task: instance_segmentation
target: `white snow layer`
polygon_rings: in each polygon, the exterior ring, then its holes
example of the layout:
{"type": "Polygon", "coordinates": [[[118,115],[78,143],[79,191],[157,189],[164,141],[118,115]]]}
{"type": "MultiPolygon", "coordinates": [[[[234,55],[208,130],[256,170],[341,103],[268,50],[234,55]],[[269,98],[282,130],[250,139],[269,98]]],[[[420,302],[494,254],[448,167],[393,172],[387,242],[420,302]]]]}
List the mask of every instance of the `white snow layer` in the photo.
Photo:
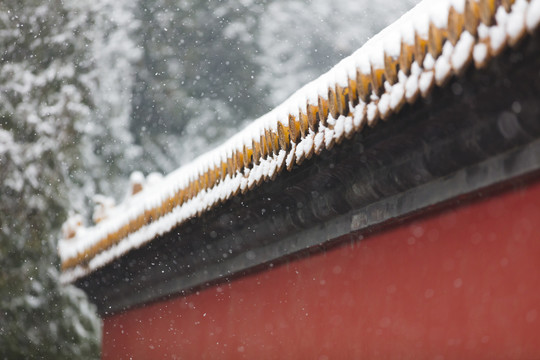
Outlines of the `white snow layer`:
{"type": "MultiPolygon", "coordinates": [[[[296,142],[291,142],[286,150],[280,150],[277,155],[268,155],[250,168],[244,168],[216,183],[212,188],[199,190],[192,198],[147,224],[135,229],[120,241],[108,247],[99,248],[108,236],[115,233],[153,209],[159,208],[163,203],[172,198],[209,170],[222,167],[237,152],[242,152],[244,148],[251,149],[254,141],[259,143],[266,130],[277,134],[278,122],[288,128],[289,114],[298,118],[299,111],[306,113],[307,103],[317,106],[319,97],[328,100],[328,89],[336,86],[347,87],[350,79],[356,79],[357,72],[371,76],[371,71],[385,69],[385,58],[397,59],[400,55],[401,44],[414,45],[418,36],[427,42],[430,24],[442,30],[447,27],[450,6],[460,14],[464,12],[465,0],[424,0],[402,17],[365,43],[362,47],[325,74],[301,88],[282,104],[258,119],[220,146],[204,154],[161,179],[149,179],[143,190],[133,195],[117,206],[108,210],[106,218],[92,228],[78,228],[74,237],[59,240],[59,251],[62,262],[80,257],[92,249],[96,255],[92,257],[92,251],[87,264],[74,266],[65,270],[62,275],[63,282],[71,282],[104,265],[134,248],[139,247],[187,220],[234,196],[240,191],[244,192],[265,180],[271,179],[285,167],[289,168],[315,153],[319,153],[324,146],[329,147],[362,128],[366,124],[374,127],[379,117],[386,118],[393,112],[397,112],[405,101],[411,102],[415,100],[419,92],[425,97],[436,82],[441,87],[452,74],[460,74],[473,58],[477,66],[501,51],[508,39],[512,44],[518,41],[527,30],[532,33],[540,25],[540,0],[516,0],[508,14],[501,6],[497,9],[494,26],[478,25],[478,39],[464,31],[455,47],[446,41],[441,55],[435,60],[428,52],[421,65],[413,62],[409,76],[400,70],[397,83],[392,86],[387,83],[383,94],[378,97],[373,94],[367,103],[361,100],[348,114],[319,127],[316,132],[310,130],[296,142]]],[[[136,173],[133,180],[143,181],[136,173]]]]}

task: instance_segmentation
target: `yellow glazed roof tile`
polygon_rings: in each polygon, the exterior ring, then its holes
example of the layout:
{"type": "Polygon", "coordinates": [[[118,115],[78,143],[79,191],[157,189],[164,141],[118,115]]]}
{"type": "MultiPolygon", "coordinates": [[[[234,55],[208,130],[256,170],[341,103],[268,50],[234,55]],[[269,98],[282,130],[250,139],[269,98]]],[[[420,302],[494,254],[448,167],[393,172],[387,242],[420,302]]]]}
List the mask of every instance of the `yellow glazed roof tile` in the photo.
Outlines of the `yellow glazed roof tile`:
{"type": "Polygon", "coordinates": [[[536,30],[540,22],[540,0],[425,0],[371,39],[352,55],[343,60],[327,73],[300,89],[281,105],[260,118],[222,145],[143,189],[109,211],[107,218],[90,228],[80,227],[80,219],[72,219],[65,224],[64,237],[59,243],[63,282],[71,282],[107,264],[131,250],[139,247],[190,219],[198,216],[230,198],[259,186],[264,181],[272,181],[282,172],[292,168],[351,137],[367,126],[374,127],[379,119],[386,120],[390,115],[398,113],[405,103],[413,103],[421,96],[426,98],[435,86],[444,86],[451,77],[462,74],[472,62],[477,69],[483,67],[506,47],[515,45],[524,37],[536,30]]]}

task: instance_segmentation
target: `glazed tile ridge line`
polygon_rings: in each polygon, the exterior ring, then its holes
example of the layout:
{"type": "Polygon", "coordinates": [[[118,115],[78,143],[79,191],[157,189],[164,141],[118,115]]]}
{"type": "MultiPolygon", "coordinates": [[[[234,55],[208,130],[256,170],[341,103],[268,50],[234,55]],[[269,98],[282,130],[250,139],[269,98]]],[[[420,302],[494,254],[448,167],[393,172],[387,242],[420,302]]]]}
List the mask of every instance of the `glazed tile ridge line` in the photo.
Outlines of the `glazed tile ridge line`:
{"type": "MultiPolygon", "coordinates": [[[[163,214],[169,212],[177,201],[166,201],[164,207],[162,203],[161,209],[153,209],[144,213],[143,219],[139,218],[134,221],[134,226],[123,227],[119,233],[116,237],[121,238],[125,237],[125,233],[134,228],[139,228],[143,226],[154,219],[159,218],[163,214]],[[165,205],[169,204],[169,206],[165,205]]],[[[211,187],[215,184],[206,185],[206,181],[200,181],[207,177],[205,172],[199,179],[199,184],[191,182],[188,188],[190,190],[190,194],[189,198],[193,196],[193,194],[198,193],[202,188],[207,187],[211,187]]],[[[226,171],[224,166],[222,166],[221,173],[221,180],[223,177],[226,173],[230,173],[232,168],[235,168],[231,164],[230,157],[226,171]]],[[[179,202],[181,204],[185,202],[185,199],[179,202]]],[[[329,92],[331,95],[332,93],[330,90],[329,92]]],[[[305,130],[303,135],[305,136],[305,130]]]]}
{"type": "MultiPolygon", "coordinates": [[[[138,228],[144,226],[145,221],[140,221],[142,219],[137,219],[138,221],[135,221],[135,226],[128,226],[127,230],[124,226],[121,230],[119,238],[122,238],[127,231],[129,231],[129,228],[138,228]]],[[[145,218],[147,218],[151,220],[160,216],[164,213],[170,212],[171,206],[165,208],[165,210],[161,211],[157,211],[157,214],[153,215],[151,210],[149,215],[145,214],[145,218]]],[[[195,188],[193,191],[193,182],[188,189],[192,190],[191,193],[197,193],[201,188],[205,187],[204,183],[203,181],[203,185],[195,186],[195,188]]],[[[229,163],[227,167],[227,171],[224,170],[224,167],[222,167],[221,176],[222,180],[225,173],[228,172],[230,173],[232,167],[229,160],[229,163]]],[[[172,205],[176,202],[173,201],[167,202],[172,205]]],[[[200,178],[205,178],[205,174],[200,178]]],[[[213,183],[208,186],[213,186],[213,183]]],[[[184,201],[179,202],[182,204],[184,201]]],[[[152,209],[155,210],[157,209],[152,209]]]]}
{"type": "Polygon", "coordinates": [[[380,54],[383,59],[368,59],[367,64],[357,63],[354,72],[348,71],[344,79],[332,79],[326,92],[321,90],[315,99],[308,99],[303,106],[288,112],[288,117],[263,126],[258,135],[240,148],[232,148],[223,152],[213,164],[206,163],[193,174],[184,186],[178,186],[172,195],[140,213],[106,234],[97,241],[62,260],[63,271],[87,263],[99,253],[112,247],[128,236],[144,228],[176,209],[184,206],[197,196],[219,186],[226,178],[243,177],[247,180],[247,186],[239,185],[235,191],[223,197],[218,197],[201,205],[193,216],[198,216],[240,192],[244,193],[267,180],[271,180],[286,167],[290,172],[295,164],[300,165],[304,159],[320,153],[324,148],[329,149],[337,143],[361,130],[365,123],[373,127],[379,118],[388,119],[392,113],[397,113],[405,101],[413,103],[419,94],[427,96],[434,85],[443,86],[450,76],[461,74],[473,59],[476,67],[483,67],[491,57],[498,55],[507,44],[514,45],[525,35],[527,30],[531,33],[538,25],[538,19],[526,11],[529,4],[537,9],[539,0],[505,0],[498,7],[495,0],[450,1],[445,19],[428,19],[427,27],[421,29],[417,26],[412,30],[413,34],[391,34],[395,44],[385,47],[380,54]],[[261,172],[263,160],[276,155],[282,151],[287,152],[283,164],[274,171],[271,176],[261,172]],[[349,118],[352,124],[348,131],[335,131],[335,126],[340,117],[349,118]]]}

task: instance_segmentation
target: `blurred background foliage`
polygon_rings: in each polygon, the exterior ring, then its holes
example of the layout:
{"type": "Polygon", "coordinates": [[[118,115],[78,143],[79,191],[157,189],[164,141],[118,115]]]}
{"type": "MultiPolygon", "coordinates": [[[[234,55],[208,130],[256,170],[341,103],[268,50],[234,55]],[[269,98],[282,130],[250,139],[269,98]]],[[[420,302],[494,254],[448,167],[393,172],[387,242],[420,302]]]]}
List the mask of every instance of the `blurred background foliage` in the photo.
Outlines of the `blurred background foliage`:
{"type": "Polygon", "coordinates": [[[359,47],[372,35],[397,18],[417,1],[323,0],[88,0],[4,0],[0,7],[0,358],[98,358],[100,354],[101,330],[95,311],[82,292],[72,286],[60,286],[56,243],[60,227],[70,211],[80,213],[88,217],[95,194],[106,194],[121,202],[129,174],[134,171],[168,173],[225,139],[250,121],[276,106],[299,87],[312,80],[359,47]]]}

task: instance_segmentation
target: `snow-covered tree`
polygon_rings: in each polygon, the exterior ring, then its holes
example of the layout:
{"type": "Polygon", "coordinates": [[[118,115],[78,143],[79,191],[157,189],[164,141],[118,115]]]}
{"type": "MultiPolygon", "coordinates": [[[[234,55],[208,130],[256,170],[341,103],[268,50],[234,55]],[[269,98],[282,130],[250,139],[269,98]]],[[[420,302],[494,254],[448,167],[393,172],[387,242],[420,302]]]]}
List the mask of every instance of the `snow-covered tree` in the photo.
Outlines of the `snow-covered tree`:
{"type": "Polygon", "coordinates": [[[112,0],[85,2],[74,0],[24,1],[8,0],[0,3],[0,267],[0,358],[95,358],[99,357],[100,323],[94,311],[81,291],[72,286],[61,286],[58,281],[59,260],[56,251],[56,240],[69,208],[81,209],[88,208],[86,201],[98,190],[124,172],[134,148],[130,146],[129,120],[131,87],[130,63],[139,55],[128,35],[137,23],[131,22],[129,9],[112,0]]]}
{"type": "Polygon", "coordinates": [[[264,100],[264,92],[254,83],[260,67],[255,60],[255,55],[258,51],[257,39],[258,21],[264,10],[264,1],[244,0],[214,1],[202,0],[138,0],[136,16],[141,23],[137,43],[142,47],[143,55],[137,67],[136,85],[133,99],[132,132],[145,151],[144,163],[147,171],[156,170],[167,172],[190,160],[216,142],[220,142],[236,130],[247,119],[256,117],[268,109],[264,100]]]}
{"type": "MultiPolygon", "coordinates": [[[[138,29],[141,23],[134,18],[134,3],[126,0],[97,0],[88,5],[90,14],[94,17],[90,31],[92,35],[89,52],[92,60],[92,69],[81,78],[89,90],[93,104],[91,112],[81,130],[83,134],[80,145],[86,171],[79,176],[93,179],[86,189],[85,199],[92,198],[95,193],[119,193],[127,181],[127,174],[139,168],[138,161],[143,153],[142,148],[134,144],[134,137],[130,131],[131,103],[135,73],[134,64],[140,60],[141,52],[133,39],[133,35],[138,29]]],[[[73,205],[81,212],[81,207],[71,201],[73,205]]]]}

